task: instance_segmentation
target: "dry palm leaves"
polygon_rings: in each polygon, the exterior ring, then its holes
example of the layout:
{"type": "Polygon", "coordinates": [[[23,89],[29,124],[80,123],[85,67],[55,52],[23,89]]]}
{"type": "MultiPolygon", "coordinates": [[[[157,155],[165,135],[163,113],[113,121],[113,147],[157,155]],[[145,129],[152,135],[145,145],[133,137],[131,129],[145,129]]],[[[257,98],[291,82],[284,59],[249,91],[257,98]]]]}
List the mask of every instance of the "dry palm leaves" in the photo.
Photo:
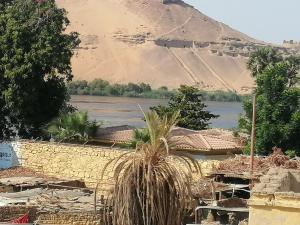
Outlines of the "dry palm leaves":
{"type": "Polygon", "coordinates": [[[111,223],[115,225],[177,225],[181,224],[184,211],[187,207],[188,203],[191,198],[191,181],[193,172],[200,172],[200,168],[198,162],[189,156],[189,155],[172,151],[172,145],[169,145],[169,133],[172,127],[177,122],[178,112],[170,117],[165,117],[162,119],[154,112],[145,115],[145,116],[151,139],[150,143],[139,143],[135,152],[126,153],[109,163],[106,168],[113,166],[114,172],[114,177],[116,184],[112,194],[109,198],[112,211],[112,216],[106,220],[106,224],[111,223]],[[176,165],[173,161],[177,161],[176,165]]]}
{"type": "Polygon", "coordinates": [[[198,182],[193,182],[192,187],[192,191],[193,195],[195,198],[199,198],[203,200],[210,200],[214,198],[213,193],[213,188],[217,191],[228,190],[228,188],[230,185],[224,183],[218,182],[211,182],[214,180],[210,179],[206,179],[204,178],[197,181],[198,182]],[[213,187],[211,186],[213,185],[213,187]]]}
{"type": "MultiPolygon", "coordinates": [[[[295,159],[291,159],[283,154],[281,150],[282,149],[275,148],[273,149],[274,153],[267,157],[255,157],[254,160],[254,171],[264,174],[265,173],[272,167],[280,167],[288,169],[300,169],[300,160],[295,159]]],[[[250,158],[247,156],[243,155],[239,155],[235,157],[236,158],[226,160],[221,162],[216,172],[221,172],[228,171],[238,173],[248,172],[250,167],[250,158]]]]}

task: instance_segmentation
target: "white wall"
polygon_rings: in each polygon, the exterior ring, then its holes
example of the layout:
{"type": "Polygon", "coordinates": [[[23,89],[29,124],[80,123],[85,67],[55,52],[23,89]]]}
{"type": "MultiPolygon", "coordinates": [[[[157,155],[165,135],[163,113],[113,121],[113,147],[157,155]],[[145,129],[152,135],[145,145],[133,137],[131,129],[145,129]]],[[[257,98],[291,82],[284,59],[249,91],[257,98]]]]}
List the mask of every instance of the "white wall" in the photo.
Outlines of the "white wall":
{"type": "Polygon", "coordinates": [[[1,143],[0,144],[0,169],[5,169],[21,165],[21,149],[20,147],[21,143],[19,142],[3,142],[1,143]]]}

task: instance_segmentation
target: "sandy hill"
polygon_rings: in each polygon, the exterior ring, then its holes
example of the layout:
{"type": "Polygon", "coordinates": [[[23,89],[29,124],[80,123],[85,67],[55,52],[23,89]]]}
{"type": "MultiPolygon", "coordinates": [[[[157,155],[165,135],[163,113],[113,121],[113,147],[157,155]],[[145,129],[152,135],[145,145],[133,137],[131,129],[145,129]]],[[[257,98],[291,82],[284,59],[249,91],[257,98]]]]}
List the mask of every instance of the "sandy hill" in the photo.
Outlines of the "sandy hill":
{"type": "Polygon", "coordinates": [[[58,6],[66,8],[71,24],[69,30],[78,31],[81,35],[82,42],[77,54],[73,59],[73,69],[76,79],[92,80],[99,77],[114,83],[143,82],[150,83],[154,87],[165,86],[175,88],[182,84],[195,85],[206,90],[230,90],[242,93],[249,92],[253,84],[253,80],[246,68],[245,63],[250,52],[258,46],[265,44],[241,33],[220,22],[215,21],[192,7],[179,0],[164,0],[164,4],[159,0],[57,0],[58,6]]]}

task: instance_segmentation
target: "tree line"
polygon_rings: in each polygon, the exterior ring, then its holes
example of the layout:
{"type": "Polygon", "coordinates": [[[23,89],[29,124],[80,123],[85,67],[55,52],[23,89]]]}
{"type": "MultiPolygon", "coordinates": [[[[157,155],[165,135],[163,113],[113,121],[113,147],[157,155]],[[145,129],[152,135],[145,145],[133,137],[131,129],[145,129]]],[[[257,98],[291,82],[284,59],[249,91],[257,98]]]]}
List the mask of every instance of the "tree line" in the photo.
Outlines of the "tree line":
{"type": "MultiPolygon", "coordinates": [[[[169,99],[175,95],[178,91],[178,89],[174,89],[170,90],[165,86],[160,87],[156,89],[152,88],[149,84],[144,83],[136,84],[132,83],[124,84],[111,84],[107,81],[100,79],[95,79],[94,81],[88,82],[84,80],[73,81],[67,84],[68,90],[70,95],[83,95],[106,96],[131,97],[147,98],[164,99],[169,99]]],[[[217,91],[210,91],[198,90],[202,100],[205,101],[233,102],[241,102],[244,96],[239,95],[233,92],[217,91]]]]}

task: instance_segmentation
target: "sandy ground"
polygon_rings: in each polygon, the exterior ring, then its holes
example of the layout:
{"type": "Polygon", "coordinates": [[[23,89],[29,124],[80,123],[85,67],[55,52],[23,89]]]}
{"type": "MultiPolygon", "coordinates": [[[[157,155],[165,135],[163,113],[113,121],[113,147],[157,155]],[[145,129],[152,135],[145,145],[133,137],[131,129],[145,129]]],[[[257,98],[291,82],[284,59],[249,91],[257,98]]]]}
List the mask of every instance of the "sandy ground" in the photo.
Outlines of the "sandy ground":
{"type": "Polygon", "coordinates": [[[82,42],[80,48],[72,60],[73,70],[76,79],[92,80],[100,77],[113,83],[143,82],[150,83],[153,87],[167,86],[171,88],[176,88],[182,84],[194,85],[207,90],[232,90],[241,93],[249,91],[253,85],[253,81],[245,65],[246,58],[241,56],[233,57],[225,55],[218,56],[211,53],[211,48],[182,48],[172,47],[168,48],[156,45],[153,40],[161,39],[170,40],[182,40],[200,42],[224,42],[224,37],[236,38],[244,42],[259,42],[229,27],[210,18],[196,10],[192,7],[181,2],[174,4],[161,4],[159,0],[57,0],[58,6],[66,8],[71,24],[67,31],[76,31],[80,33],[82,42]]]}

